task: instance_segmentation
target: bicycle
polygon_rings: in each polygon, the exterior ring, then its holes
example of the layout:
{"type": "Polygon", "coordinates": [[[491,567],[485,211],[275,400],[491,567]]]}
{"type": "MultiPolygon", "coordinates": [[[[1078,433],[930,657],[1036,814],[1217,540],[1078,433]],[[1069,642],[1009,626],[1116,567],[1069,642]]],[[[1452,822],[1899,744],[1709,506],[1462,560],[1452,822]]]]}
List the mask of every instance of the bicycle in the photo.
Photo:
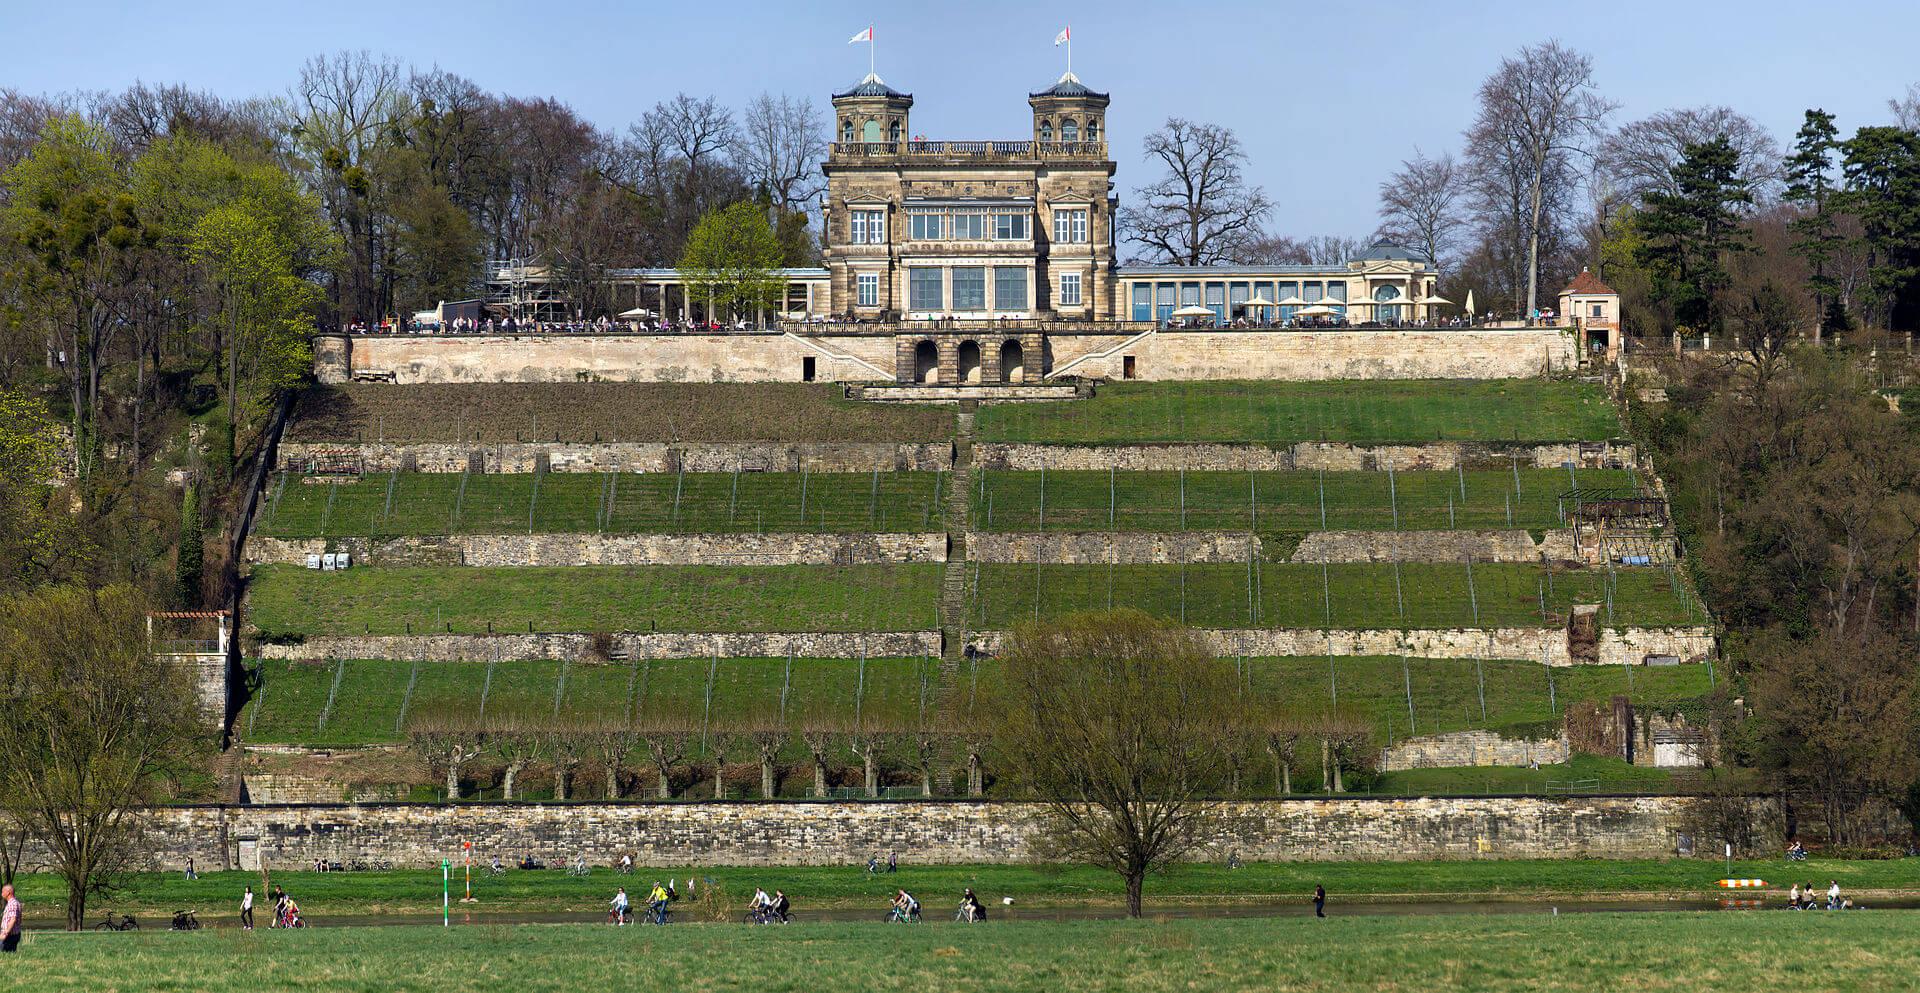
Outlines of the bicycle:
{"type": "Polygon", "coordinates": [[[628,908],[610,908],[607,914],[607,923],[616,925],[632,923],[632,909],[628,908]]]}
{"type": "Polygon", "coordinates": [[[954,921],[964,923],[978,923],[981,919],[971,904],[962,903],[957,910],[954,921]]]}
{"type": "Polygon", "coordinates": [[[671,910],[664,904],[660,904],[651,908],[647,918],[646,923],[664,926],[671,923],[671,910]]]}
{"type": "Polygon", "coordinates": [[[508,874],[507,866],[501,865],[493,865],[488,868],[486,875],[489,877],[500,877],[508,874]]]}
{"type": "Polygon", "coordinates": [[[886,923],[917,923],[921,922],[920,908],[916,905],[906,910],[896,907],[892,908],[886,918],[886,923]]]}
{"type": "Polygon", "coordinates": [[[173,931],[187,931],[200,929],[202,926],[192,911],[183,911],[175,913],[169,929],[173,931]]]}
{"type": "Polygon", "coordinates": [[[566,872],[568,876],[581,877],[588,877],[591,873],[591,869],[582,859],[567,865],[566,872]]]}
{"type": "Polygon", "coordinates": [[[885,872],[885,866],[881,863],[877,855],[869,858],[865,866],[865,872],[876,874],[885,872]]]}
{"type": "Polygon", "coordinates": [[[105,919],[94,927],[94,931],[118,931],[139,930],[140,926],[137,920],[130,915],[120,915],[117,921],[112,913],[108,912],[105,919]]]}

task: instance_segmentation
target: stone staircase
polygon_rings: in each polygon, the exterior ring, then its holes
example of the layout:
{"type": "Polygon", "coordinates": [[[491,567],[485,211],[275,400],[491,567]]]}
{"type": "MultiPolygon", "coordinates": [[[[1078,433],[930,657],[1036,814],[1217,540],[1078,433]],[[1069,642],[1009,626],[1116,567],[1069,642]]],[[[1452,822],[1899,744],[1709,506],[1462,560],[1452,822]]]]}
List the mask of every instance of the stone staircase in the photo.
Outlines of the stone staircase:
{"type": "Polygon", "coordinates": [[[942,637],[942,670],[951,676],[962,658],[968,634],[967,620],[968,578],[966,539],[971,519],[971,497],[977,482],[972,453],[977,402],[963,400],[958,413],[953,465],[943,519],[948,538],[947,559],[943,573],[939,602],[942,637]]]}

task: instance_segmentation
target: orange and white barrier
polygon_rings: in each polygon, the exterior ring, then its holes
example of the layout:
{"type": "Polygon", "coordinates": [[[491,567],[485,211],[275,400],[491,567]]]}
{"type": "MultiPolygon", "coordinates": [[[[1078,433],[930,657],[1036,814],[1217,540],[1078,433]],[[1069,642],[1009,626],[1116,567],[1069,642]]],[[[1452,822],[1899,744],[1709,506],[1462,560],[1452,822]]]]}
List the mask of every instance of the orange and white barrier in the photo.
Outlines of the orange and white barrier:
{"type": "Polygon", "coordinates": [[[1757,888],[1766,886],[1765,881],[1760,879],[1722,879],[1718,881],[1718,885],[1724,888],[1757,888]]]}

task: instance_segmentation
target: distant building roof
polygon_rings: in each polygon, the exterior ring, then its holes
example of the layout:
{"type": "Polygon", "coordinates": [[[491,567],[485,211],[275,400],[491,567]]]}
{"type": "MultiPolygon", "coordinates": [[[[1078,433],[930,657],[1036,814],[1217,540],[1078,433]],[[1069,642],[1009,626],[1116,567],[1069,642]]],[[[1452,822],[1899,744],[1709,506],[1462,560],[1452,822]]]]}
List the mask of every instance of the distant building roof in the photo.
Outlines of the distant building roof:
{"type": "Polygon", "coordinates": [[[892,89],[876,73],[869,73],[851,89],[842,93],[834,94],[834,100],[846,97],[906,97],[911,95],[901,93],[892,89]]]}
{"type": "Polygon", "coordinates": [[[1030,94],[1030,97],[1094,97],[1104,99],[1108,98],[1108,94],[1094,91],[1085,85],[1072,73],[1068,71],[1052,87],[1039,92],[1030,94]]]}
{"type": "Polygon", "coordinates": [[[1423,253],[1394,242],[1389,239],[1383,238],[1355,256],[1354,261],[1380,261],[1385,260],[1419,262],[1424,263],[1429,261],[1423,253]]]}
{"type": "Polygon", "coordinates": [[[1558,294],[1562,296],[1573,294],[1594,295],[1598,294],[1611,295],[1617,295],[1617,291],[1610,287],[1595,276],[1587,269],[1583,268],[1581,272],[1558,294]]]}

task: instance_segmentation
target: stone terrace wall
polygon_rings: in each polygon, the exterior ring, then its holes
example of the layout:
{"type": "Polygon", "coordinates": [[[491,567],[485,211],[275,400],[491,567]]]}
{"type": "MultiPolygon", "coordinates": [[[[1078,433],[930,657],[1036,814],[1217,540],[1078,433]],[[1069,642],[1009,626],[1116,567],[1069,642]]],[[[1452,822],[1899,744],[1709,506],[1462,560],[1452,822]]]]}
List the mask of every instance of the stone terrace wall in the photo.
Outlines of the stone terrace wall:
{"type": "MultiPolygon", "coordinates": [[[[988,563],[1105,564],[1231,563],[1267,558],[1268,547],[1257,534],[1228,531],[1195,531],[1191,532],[1057,532],[1039,533],[967,532],[965,544],[967,560],[988,563]]],[[[1460,562],[1468,555],[1481,562],[1538,562],[1543,553],[1554,558],[1572,558],[1576,554],[1571,530],[1547,531],[1544,542],[1536,543],[1525,530],[1415,531],[1332,531],[1308,533],[1288,560],[1293,563],[1460,562]]]]}
{"type": "MultiPolygon", "coordinates": [[[[899,632],[613,633],[613,654],[623,658],[672,659],[714,656],[783,658],[787,656],[830,658],[938,656],[941,652],[941,633],[936,630],[899,632]]],[[[579,633],[311,636],[299,644],[261,644],[254,651],[261,658],[307,660],[338,658],[435,662],[505,660],[551,660],[596,661],[592,635],[579,633]]]]}
{"type": "MultiPolygon", "coordinates": [[[[1014,803],[909,801],[850,803],[403,804],[326,804],[283,806],[165,808],[154,812],[153,834],[161,862],[175,866],[191,855],[201,866],[245,865],[243,841],[257,842],[258,859],[269,868],[296,868],[318,857],[386,859],[413,866],[430,865],[459,852],[471,840],[476,859],[527,852],[580,854],[603,866],[630,852],[640,864],[666,868],[729,865],[852,864],[864,852],[900,850],[922,864],[968,862],[1018,863],[1030,858],[1032,806],[1014,803]]],[[[1675,854],[1675,821],[1685,800],[1673,797],[1417,798],[1336,798],[1225,803],[1220,828],[1206,843],[1207,857],[1297,861],[1595,857],[1652,858],[1675,854]]]]}
{"type": "Polygon", "coordinates": [[[1382,750],[1378,766],[1381,771],[1402,771],[1411,769],[1474,766],[1525,766],[1532,762],[1554,764],[1566,762],[1570,755],[1569,741],[1564,731],[1552,738],[1541,740],[1510,739],[1488,730],[1468,730],[1409,738],[1382,750]]]}
{"type": "Polygon", "coordinates": [[[816,380],[892,381],[894,342],[890,336],[799,337],[777,333],[733,334],[506,334],[447,336],[417,335],[322,336],[316,340],[316,372],[322,382],[340,382],[350,375],[365,372],[392,373],[397,384],[608,381],[621,382],[804,382],[806,359],[814,359],[816,380]]]}
{"type": "Polygon", "coordinates": [[[1311,531],[1289,559],[1294,563],[1409,562],[1459,562],[1470,555],[1475,561],[1510,562],[1539,562],[1543,554],[1552,559],[1571,559],[1577,556],[1574,534],[1569,528],[1545,531],[1544,541],[1536,543],[1526,530],[1405,531],[1311,531]]]}
{"type": "Polygon", "coordinates": [[[1132,335],[1049,335],[1052,372],[1120,379],[1125,375],[1125,358],[1134,358],[1134,378],[1145,380],[1268,379],[1272,380],[1395,379],[1484,379],[1523,378],[1575,369],[1578,357],[1573,333],[1569,329],[1534,328],[1524,329],[1426,330],[1351,330],[1316,332],[1243,331],[1159,331],[1130,342],[1132,335]]]}
{"type": "Polygon", "coordinates": [[[1523,468],[1558,468],[1569,463],[1581,468],[1633,467],[1637,460],[1632,444],[1597,443],[1522,444],[1438,441],[1419,445],[1358,446],[1340,443],[1303,442],[1281,448],[1256,445],[1189,443],[1078,446],[988,442],[976,442],[972,453],[976,465],[989,470],[1070,470],[1173,471],[1324,470],[1335,471],[1436,470],[1501,470],[1518,463],[1523,468]]]}
{"type": "Polygon", "coordinates": [[[487,473],[532,473],[544,455],[552,472],[630,472],[635,473],[764,471],[795,472],[949,471],[954,457],[951,443],[695,443],[691,442],[523,443],[399,443],[347,442],[290,442],[279,445],[279,468],[309,464],[316,454],[336,456],[343,452],[355,454],[368,472],[412,471],[442,473],[468,472],[476,460],[487,473]]]}
{"type": "Polygon", "coordinates": [[[308,554],[330,551],[350,551],[355,565],[379,566],[463,565],[472,566],[697,565],[721,566],[898,563],[935,563],[947,560],[947,536],[943,533],[821,534],[566,534],[413,536],[375,542],[367,538],[305,539],[249,538],[244,559],[250,563],[288,563],[304,565],[308,554]]]}
{"type": "MultiPolygon", "coordinates": [[[[1402,653],[1419,658],[1508,660],[1542,662],[1557,666],[1584,664],[1570,656],[1565,628],[1370,630],[1277,629],[1211,629],[1203,631],[1220,654],[1255,656],[1396,656],[1402,653]]],[[[1595,664],[1640,664],[1647,654],[1671,654],[1689,662],[1702,660],[1714,652],[1715,637],[1710,627],[1658,629],[1601,629],[1595,664]]],[[[1006,632],[973,632],[971,644],[997,654],[1006,639],[1006,632]]]]}

